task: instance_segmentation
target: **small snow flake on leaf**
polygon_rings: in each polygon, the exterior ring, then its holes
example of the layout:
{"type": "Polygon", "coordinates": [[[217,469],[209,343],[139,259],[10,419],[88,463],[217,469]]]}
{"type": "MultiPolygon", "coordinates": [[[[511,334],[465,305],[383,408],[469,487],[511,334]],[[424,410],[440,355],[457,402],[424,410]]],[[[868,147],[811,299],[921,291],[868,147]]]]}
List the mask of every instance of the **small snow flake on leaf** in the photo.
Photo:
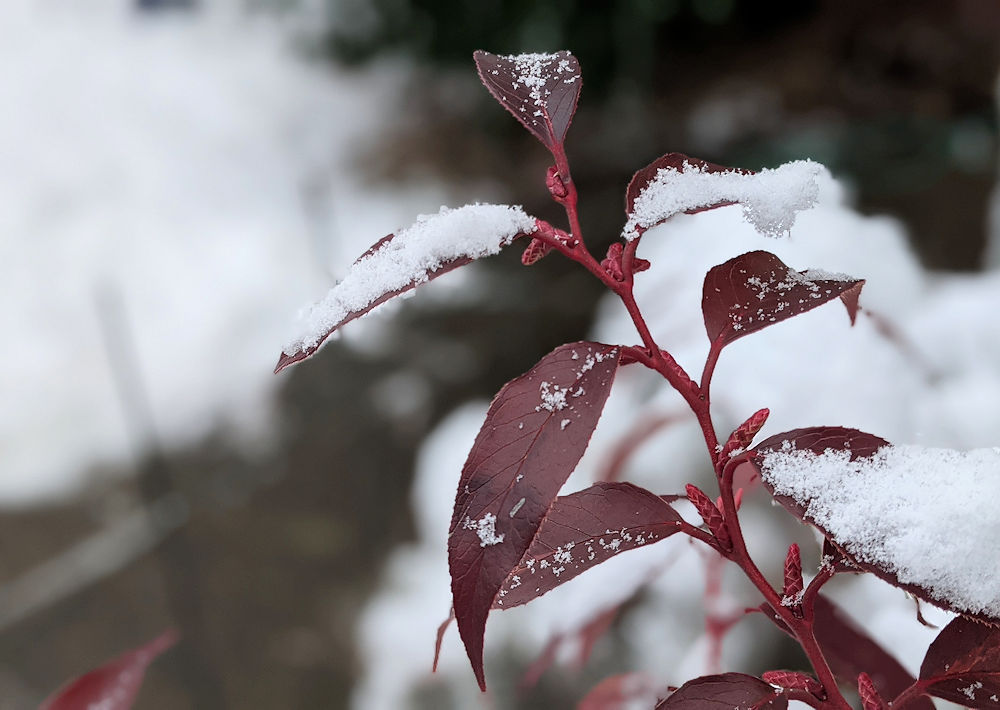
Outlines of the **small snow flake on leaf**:
{"type": "Polygon", "coordinates": [[[689,681],[656,706],[656,710],[784,710],[788,707],[788,700],[768,683],[756,677],[738,673],[726,673],[719,675],[705,676],[689,681]]]}
{"type": "MultiPolygon", "coordinates": [[[[454,606],[458,627],[480,685],[484,685],[482,660],[484,630],[489,609],[510,591],[502,587],[535,538],[553,500],[586,449],[607,398],[620,361],[620,348],[591,342],[580,342],[561,346],[543,358],[529,372],[505,385],[494,400],[462,471],[449,535],[448,548],[454,606]]],[[[551,574],[565,565],[554,559],[551,574]]],[[[548,568],[549,559],[540,560],[548,568]]]]}
{"type": "MultiPolygon", "coordinates": [[[[813,309],[848,292],[860,291],[864,281],[841,274],[834,274],[816,270],[796,271],[784,264],[777,256],[765,251],[754,251],[739,256],[711,269],[706,275],[703,288],[702,308],[707,335],[715,347],[722,347],[744,336],[813,309]]],[[[853,323],[857,302],[856,293],[847,305],[853,323]]]]}
{"type": "Polygon", "coordinates": [[[494,608],[505,609],[529,602],[593,567],[620,553],[660,541],[679,531],[681,518],[674,509],[658,496],[631,483],[597,483],[587,489],[556,498],[546,515],[529,549],[504,582],[494,608]]]}
{"type": "Polygon", "coordinates": [[[1000,708],[1000,628],[959,617],[949,623],[931,643],[920,669],[920,680],[927,693],[970,708],[1000,708]]]}
{"type": "MultiPolygon", "coordinates": [[[[496,55],[480,50],[474,53],[474,58],[481,80],[492,96],[551,151],[562,145],[575,111],[582,83],[579,62],[569,51],[562,51],[549,54],[537,53],[514,55],[496,55]]],[[[549,190],[558,190],[558,186],[552,183],[549,190]]]]}

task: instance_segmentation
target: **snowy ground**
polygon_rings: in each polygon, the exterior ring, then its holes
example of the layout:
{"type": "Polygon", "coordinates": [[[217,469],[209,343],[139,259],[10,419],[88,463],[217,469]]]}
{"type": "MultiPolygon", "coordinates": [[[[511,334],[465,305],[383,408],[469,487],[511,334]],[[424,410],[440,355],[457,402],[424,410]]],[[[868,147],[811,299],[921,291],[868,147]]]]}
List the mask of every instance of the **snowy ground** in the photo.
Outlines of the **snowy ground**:
{"type": "MultiPolygon", "coordinates": [[[[890,219],[862,217],[846,205],[841,187],[831,180],[823,182],[819,206],[800,215],[789,239],[765,239],[742,220],[738,206],[675,219],[645,234],[639,255],[652,261],[652,269],[637,278],[637,297],[655,334],[690,372],[699,372],[708,347],[700,312],[702,277],[710,267],[746,250],[768,249],[799,270],[814,266],[868,279],[861,303],[894,325],[899,335],[890,340],[865,316],[852,329],[843,308],[836,302],[736,342],[723,353],[712,388],[717,427],[725,433],[762,406],[772,411],[761,437],[801,426],[830,424],[856,427],[896,442],[965,449],[1000,445],[1000,331],[992,314],[1000,298],[1000,272],[947,277],[925,271],[917,262],[898,223],[890,219]]],[[[426,443],[418,467],[413,499],[421,534],[419,542],[397,552],[386,569],[385,585],[359,624],[360,643],[368,660],[366,678],[355,696],[354,707],[369,710],[406,707],[407,693],[431,680],[427,672],[434,629],[449,607],[446,540],[455,480],[487,407],[481,402],[456,411],[426,443]]],[[[507,646],[532,659],[552,634],[575,629],[598,609],[625,598],[650,571],[669,564],[640,611],[629,617],[630,667],[647,672],[660,682],[677,684],[706,671],[701,601],[704,560],[693,547],[675,539],[618,557],[522,608],[491,616],[486,638],[487,656],[507,646]]],[[[685,423],[671,427],[638,451],[627,470],[627,478],[661,493],[681,491],[688,480],[711,485],[700,435],[678,396],[635,366],[620,373],[593,442],[566,490],[585,487],[636,415],[677,413],[685,423]]],[[[912,602],[897,590],[868,576],[831,586],[831,591],[914,672],[935,632],[915,622],[912,602]]],[[[768,573],[778,575],[790,533],[806,544],[810,540],[758,491],[743,509],[749,543],[768,573]]],[[[458,707],[475,707],[476,686],[456,633],[446,635],[441,673],[458,707]]],[[[618,302],[606,300],[591,336],[600,342],[637,342],[635,332],[618,302]]],[[[749,654],[763,654],[768,644],[738,625],[728,640],[722,666],[735,671],[748,664],[749,654]]],[[[731,574],[724,602],[738,609],[755,597],[731,574]]],[[[807,571],[815,568],[817,552],[808,544],[807,571]]],[[[938,621],[948,618],[943,613],[924,609],[938,621]]]]}
{"type": "Polygon", "coordinates": [[[350,75],[297,57],[289,32],[272,18],[244,16],[230,0],[204,3],[200,13],[138,13],[124,0],[11,0],[0,4],[0,257],[0,370],[0,502],[12,505],[63,494],[82,484],[81,471],[97,462],[121,462],[139,443],[119,401],[111,367],[134,349],[158,436],[169,446],[192,440],[218,424],[260,442],[278,380],[270,372],[296,312],[328,288],[335,273],[377,238],[447,200],[434,185],[409,190],[369,188],[351,166],[392,97],[401,72],[385,67],[350,75]],[[101,329],[113,332],[110,347],[101,329]]]}

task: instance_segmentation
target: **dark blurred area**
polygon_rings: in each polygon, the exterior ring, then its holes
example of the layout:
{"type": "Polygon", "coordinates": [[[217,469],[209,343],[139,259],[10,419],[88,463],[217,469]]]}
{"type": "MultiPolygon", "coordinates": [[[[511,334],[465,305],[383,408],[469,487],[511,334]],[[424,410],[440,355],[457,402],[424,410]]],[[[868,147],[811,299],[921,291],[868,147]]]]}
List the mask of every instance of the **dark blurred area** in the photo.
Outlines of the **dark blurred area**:
{"type": "MultiPolygon", "coordinates": [[[[513,252],[486,262],[487,273],[512,285],[488,303],[404,304],[385,343],[364,353],[336,342],[283,377],[277,445],[264,459],[241,452],[217,431],[187,450],[147,453],[129,481],[95,485],[80,502],[1,514],[0,528],[0,598],[11,602],[0,636],[0,710],[30,708],[61,682],[174,626],[184,635],[180,645],[153,665],[137,707],[152,709],[346,708],[357,670],[353,627],[391,549],[412,536],[408,492],[417,446],[448,411],[469,398],[487,398],[559,343],[585,337],[600,292],[584,275],[554,258],[525,270],[513,252]],[[135,503],[159,521],[164,501],[181,501],[147,552],[131,563],[38,604],[17,601],[30,596],[31,585],[10,589],[15,580],[121,520],[119,510],[135,503]],[[418,411],[396,412],[379,405],[378,385],[393,377],[425,382],[430,395],[418,411]]],[[[862,212],[893,215],[904,222],[925,265],[944,270],[976,270],[986,240],[988,199],[997,175],[996,77],[1000,61],[1000,4],[983,0],[923,0],[877,3],[856,0],[741,3],[731,0],[524,1],[327,0],[328,25],[310,49],[323,61],[355,65],[387,57],[416,64],[412,82],[391,110],[395,118],[357,160],[371,181],[412,181],[429,174],[455,183],[488,180],[501,184],[530,213],[562,223],[543,189],[547,155],[478,85],[470,56],[479,47],[502,53],[571,49],[581,61],[585,87],[568,142],[587,238],[594,245],[611,243],[622,225],[623,189],[633,172],[666,151],[680,151],[711,161],[754,168],[810,156],[853,185],[862,212]]],[[[550,679],[516,701],[519,708],[568,707],[602,672],[616,668],[613,633],[582,682],[550,679]]],[[[183,6],[197,13],[199,2],[139,0],[143,9],[183,6]]],[[[430,690],[420,707],[441,707],[430,690]]]]}

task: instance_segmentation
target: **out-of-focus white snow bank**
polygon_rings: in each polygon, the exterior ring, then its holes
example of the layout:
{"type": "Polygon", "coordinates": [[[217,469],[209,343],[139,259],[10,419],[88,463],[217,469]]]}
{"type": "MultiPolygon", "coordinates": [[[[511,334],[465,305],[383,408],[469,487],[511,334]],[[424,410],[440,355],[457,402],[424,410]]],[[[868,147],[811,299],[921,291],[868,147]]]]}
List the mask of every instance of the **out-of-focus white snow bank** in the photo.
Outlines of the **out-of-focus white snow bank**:
{"type": "Polygon", "coordinates": [[[122,341],[132,340],[157,432],[166,445],[183,444],[219,424],[257,439],[279,380],[270,373],[295,313],[334,280],[323,268],[338,270],[384,234],[411,221],[413,213],[446,200],[435,186],[418,194],[370,188],[354,172],[355,151],[373,134],[398,80],[398,71],[385,69],[349,74],[304,61],[277,21],[244,15],[238,2],[202,2],[197,13],[139,13],[128,0],[10,0],[0,4],[0,331],[3,339],[0,390],[0,501],[10,504],[60,494],[80,485],[79,471],[98,461],[119,461],[130,453],[129,428],[118,400],[102,330],[103,319],[122,341]]]}

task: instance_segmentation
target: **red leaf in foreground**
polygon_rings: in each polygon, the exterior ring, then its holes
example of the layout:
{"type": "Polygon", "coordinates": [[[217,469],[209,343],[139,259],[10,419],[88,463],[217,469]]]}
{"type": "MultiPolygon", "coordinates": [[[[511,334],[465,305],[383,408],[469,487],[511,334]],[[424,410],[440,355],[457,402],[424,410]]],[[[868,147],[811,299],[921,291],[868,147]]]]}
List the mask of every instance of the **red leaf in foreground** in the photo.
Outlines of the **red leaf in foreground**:
{"type": "Polygon", "coordinates": [[[538,222],[528,216],[517,206],[475,204],[453,209],[442,208],[438,214],[422,216],[409,228],[382,238],[357,259],[342,281],[334,287],[323,301],[313,307],[306,321],[305,332],[294,342],[286,345],[275,368],[277,372],[312,355],[333,332],[389,300],[476,259],[497,253],[516,238],[536,232],[538,222]]]}
{"type": "Polygon", "coordinates": [[[106,710],[129,710],[138,694],[147,666],[159,655],[176,643],[178,636],[174,631],[168,631],[149,643],[126,653],[114,660],[73,680],[43,702],[39,710],[81,710],[87,708],[106,710]]]}
{"type": "MultiPolygon", "coordinates": [[[[705,325],[709,339],[720,348],[744,336],[813,309],[854,289],[858,291],[865,284],[863,280],[811,270],[801,272],[791,269],[776,256],[766,251],[754,251],[736,257],[711,269],[704,280],[702,307],[705,325]]],[[[853,293],[845,302],[853,323],[857,305],[857,294],[853,293]]]]}
{"type": "MultiPolygon", "coordinates": [[[[661,169],[672,169],[682,173],[685,169],[695,168],[708,173],[734,172],[747,175],[753,174],[753,171],[732,168],[712,163],[680,153],[673,152],[665,154],[635,173],[630,181],[626,191],[626,212],[629,216],[633,213],[635,201],[646,187],[654,180],[661,169]]],[[[726,201],[689,210],[684,213],[692,214],[733,204],[733,202],[726,201]]],[[[650,225],[647,229],[655,225],[650,225]]]]}
{"type": "Polygon", "coordinates": [[[853,429],[841,427],[811,427],[794,430],[773,436],[760,443],[755,450],[759,455],[749,461],[761,475],[761,479],[776,501],[794,516],[822,532],[829,544],[824,547],[824,557],[829,556],[829,548],[835,548],[839,554],[831,562],[837,572],[845,567],[845,559],[854,569],[847,570],[869,572],[923,600],[936,606],[950,608],[954,611],[973,618],[995,623],[997,621],[984,614],[973,614],[954,607],[940,595],[935,596],[927,589],[917,584],[900,581],[896,572],[880,564],[861,559],[851,552],[851,544],[857,544],[855,540],[839,539],[807,513],[812,503],[812,499],[800,502],[788,495],[776,494],[765,470],[767,466],[766,457],[769,452],[780,452],[786,449],[799,452],[805,451],[820,455],[830,450],[849,452],[849,461],[872,457],[881,448],[891,445],[880,437],[853,429]]]}
{"type": "Polygon", "coordinates": [[[623,710],[627,707],[633,707],[641,701],[655,702],[656,696],[652,683],[648,677],[639,673],[624,673],[606,678],[592,688],[584,698],[578,704],[576,710],[623,710]]]}
{"type": "Polygon", "coordinates": [[[949,623],[931,643],[920,669],[921,685],[932,695],[971,708],[1000,708],[1000,628],[985,625],[959,616],[949,623]]]}
{"type": "Polygon", "coordinates": [[[481,688],[485,686],[483,671],[483,638],[487,616],[503,583],[528,551],[552,502],[585,451],[607,399],[619,362],[621,349],[597,343],[581,342],[559,347],[546,356],[527,373],[505,385],[493,401],[461,474],[448,543],[453,599],[458,628],[481,688]]]}
{"type": "Polygon", "coordinates": [[[495,99],[551,151],[563,143],[575,111],[582,83],[579,62],[569,51],[562,51],[550,54],[495,55],[478,49],[473,55],[481,81],[495,99]]]}
{"type": "Polygon", "coordinates": [[[614,483],[598,483],[582,491],[556,498],[546,515],[528,551],[506,578],[494,602],[494,608],[504,609],[527,603],[619,553],[659,541],[677,532],[682,521],[677,512],[657,495],[630,483],[614,483]]]}
{"type": "Polygon", "coordinates": [[[758,678],[740,673],[726,673],[719,675],[705,676],[689,681],[656,706],[656,710],[757,710],[767,708],[778,710],[785,710],[788,700],[769,684],[758,678]]]}

